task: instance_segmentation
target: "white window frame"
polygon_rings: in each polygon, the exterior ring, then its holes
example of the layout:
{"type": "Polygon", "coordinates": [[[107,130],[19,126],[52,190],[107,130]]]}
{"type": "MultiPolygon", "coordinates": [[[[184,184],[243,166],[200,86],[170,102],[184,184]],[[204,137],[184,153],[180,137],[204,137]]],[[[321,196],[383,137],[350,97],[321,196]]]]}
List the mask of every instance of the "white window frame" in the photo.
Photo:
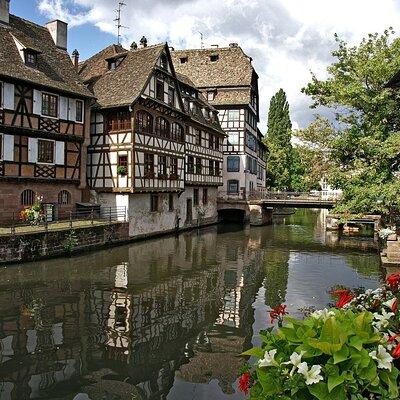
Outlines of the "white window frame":
{"type": "Polygon", "coordinates": [[[84,118],[85,110],[84,101],[79,99],[76,99],[75,102],[75,122],[78,123],[83,124],[84,122],[84,118]],[[82,120],[80,121],[77,120],[77,104],[79,101],[82,105],[82,120]]]}
{"type": "Polygon", "coordinates": [[[55,165],[56,153],[56,141],[51,139],[48,139],[38,138],[36,144],[37,148],[36,149],[36,163],[42,165],[55,165]],[[45,141],[52,142],[53,144],[53,163],[39,162],[38,158],[39,154],[39,141],[45,141]]]}
{"type": "Polygon", "coordinates": [[[52,93],[44,91],[40,91],[41,99],[40,110],[40,114],[41,116],[46,118],[58,120],[60,115],[60,96],[57,94],[52,93]],[[45,94],[57,97],[57,116],[55,117],[46,115],[42,113],[43,109],[43,95],[45,94]]]}

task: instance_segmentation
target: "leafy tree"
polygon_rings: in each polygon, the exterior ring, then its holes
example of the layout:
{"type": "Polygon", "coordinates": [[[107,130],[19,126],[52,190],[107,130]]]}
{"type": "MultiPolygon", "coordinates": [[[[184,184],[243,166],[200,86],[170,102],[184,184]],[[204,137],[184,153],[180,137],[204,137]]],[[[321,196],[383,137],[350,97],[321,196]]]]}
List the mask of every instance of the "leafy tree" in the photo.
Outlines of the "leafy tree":
{"type": "Polygon", "coordinates": [[[337,59],[327,68],[328,76],[326,80],[319,80],[314,73],[311,81],[302,91],[313,98],[313,107],[325,106],[335,110],[337,120],[333,124],[319,117],[308,129],[298,132],[299,139],[309,143],[314,155],[322,157],[326,165],[326,175],[331,184],[344,190],[343,199],[337,208],[337,212],[366,213],[374,212],[389,213],[399,208],[400,196],[400,185],[396,175],[399,171],[400,161],[400,134],[397,130],[399,125],[399,92],[386,87],[386,83],[400,68],[400,39],[393,39],[394,30],[390,29],[381,34],[371,34],[358,45],[352,47],[335,35],[338,48],[331,54],[337,59]]]}
{"type": "Polygon", "coordinates": [[[289,105],[284,91],[281,89],[271,98],[268,119],[268,130],[266,139],[266,143],[268,148],[267,165],[267,185],[274,189],[285,190],[291,188],[291,172],[292,156],[291,131],[292,125],[290,120],[289,105]]]}

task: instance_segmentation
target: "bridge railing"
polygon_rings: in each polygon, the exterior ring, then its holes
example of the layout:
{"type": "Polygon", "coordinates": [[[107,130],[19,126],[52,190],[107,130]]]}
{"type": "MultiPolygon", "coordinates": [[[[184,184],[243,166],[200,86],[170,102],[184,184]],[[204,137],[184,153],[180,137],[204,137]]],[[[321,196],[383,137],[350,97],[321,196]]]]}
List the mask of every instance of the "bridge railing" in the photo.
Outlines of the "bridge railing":
{"type": "Polygon", "coordinates": [[[332,202],[336,202],[340,197],[340,195],[336,193],[332,193],[324,191],[298,192],[277,192],[269,191],[266,189],[259,189],[252,191],[246,191],[242,189],[237,192],[226,192],[222,191],[218,192],[218,198],[221,200],[275,200],[286,201],[297,200],[303,202],[325,202],[323,201],[332,202]]]}

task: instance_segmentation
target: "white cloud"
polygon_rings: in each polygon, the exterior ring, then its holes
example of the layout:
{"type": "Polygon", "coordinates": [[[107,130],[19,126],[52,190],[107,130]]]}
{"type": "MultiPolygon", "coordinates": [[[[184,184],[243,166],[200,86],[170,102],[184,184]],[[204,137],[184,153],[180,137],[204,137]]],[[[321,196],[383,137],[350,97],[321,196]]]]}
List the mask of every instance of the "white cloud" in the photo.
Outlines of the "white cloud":
{"type": "MultiPolygon", "coordinates": [[[[261,120],[260,129],[265,133],[269,99],[281,86],[287,93],[293,121],[300,127],[304,127],[312,120],[314,111],[308,109],[309,99],[299,91],[310,80],[310,69],[324,77],[326,67],[331,60],[330,53],[335,47],[333,36],[335,32],[352,43],[356,43],[369,32],[381,31],[390,26],[396,28],[400,15],[400,7],[395,0],[340,0],[332,1],[310,0],[213,0],[124,0],[127,5],[123,13],[123,25],[129,26],[129,30],[125,30],[123,44],[128,47],[133,40],[138,42],[143,34],[153,43],[167,41],[176,48],[200,47],[200,31],[204,34],[204,45],[218,44],[224,46],[231,42],[238,42],[248,55],[252,56],[260,79],[260,106],[261,120]]],[[[88,23],[96,26],[103,31],[115,34],[113,21],[117,0],[38,0],[40,11],[50,18],[58,18],[68,21],[71,27],[88,23]]]]}

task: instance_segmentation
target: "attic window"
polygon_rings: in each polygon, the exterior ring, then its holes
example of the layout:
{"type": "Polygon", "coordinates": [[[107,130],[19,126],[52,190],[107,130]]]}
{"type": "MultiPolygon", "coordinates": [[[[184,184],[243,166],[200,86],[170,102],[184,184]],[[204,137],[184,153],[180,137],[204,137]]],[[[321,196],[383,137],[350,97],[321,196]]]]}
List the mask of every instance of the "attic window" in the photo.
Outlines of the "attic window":
{"type": "Polygon", "coordinates": [[[124,57],[121,57],[117,58],[108,60],[108,68],[109,70],[113,70],[117,68],[122,62],[124,59],[124,57]]]}
{"type": "Polygon", "coordinates": [[[180,59],[180,63],[183,64],[187,63],[188,61],[188,57],[181,57],[180,59]]]}
{"type": "Polygon", "coordinates": [[[161,57],[161,67],[166,70],[168,69],[168,63],[167,56],[164,54],[162,54],[161,57]]]}
{"type": "Polygon", "coordinates": [[[214,54],[210,55],[210,60],[211,62],[215,62],[219,60],[219,55],[217,54],[214,54]]]}
{"type": "Polygon", "coordinates": [[[207,94],[207,100],[210,101],[214,100],[215,98],[215,91],[208,91],[207,94]]]}
{"type": "Polygon", "coordinates": [[[32,67],[36,66],[37,62],[37,55],[36,53],[31,51],[25,50],[25,64],[32,67]]]}

